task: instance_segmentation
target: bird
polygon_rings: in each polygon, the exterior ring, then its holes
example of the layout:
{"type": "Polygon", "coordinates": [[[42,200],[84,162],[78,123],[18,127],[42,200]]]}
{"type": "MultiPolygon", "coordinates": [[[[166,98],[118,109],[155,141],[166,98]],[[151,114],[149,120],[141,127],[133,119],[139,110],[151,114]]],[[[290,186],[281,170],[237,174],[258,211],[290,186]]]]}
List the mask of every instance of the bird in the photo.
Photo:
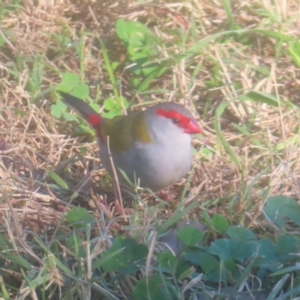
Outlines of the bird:
{"type": "Polygon", "coordinates": [[[136,110],[131,112],[127,115],[117,116],[111,119],[104,118],[85,102],[81,99],[62,91],[58,91],[64,103],[76,112],[94,129],[100,150],[100,160],[108,172],[112,176],[117,175],[122,187],[128,188],[128,181],[122,172],[126,174],[131,183],[139,183],[140,187],[149,189],[156,193],[175,183],[185,175],[191,169],[193,157],[192,135],[203,132],[189,110],[179,103],[169,102],[162,102],[149,107],[144,110],[136,110]]]}

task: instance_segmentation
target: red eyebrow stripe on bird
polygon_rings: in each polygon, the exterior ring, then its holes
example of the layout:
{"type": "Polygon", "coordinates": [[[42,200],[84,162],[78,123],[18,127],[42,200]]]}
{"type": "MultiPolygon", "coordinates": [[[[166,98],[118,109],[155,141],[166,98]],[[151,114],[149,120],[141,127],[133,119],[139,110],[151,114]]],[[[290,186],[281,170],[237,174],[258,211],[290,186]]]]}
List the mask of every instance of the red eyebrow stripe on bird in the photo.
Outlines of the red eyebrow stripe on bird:
{"type": "Polygon", "coordinates": [[[94,126],[98,125],[101,121],[101,116],[100,116],[96,114],[89,114],[88,117],[88,119],[92,126],[94,126]]]}
{"type": "Polygon", "coordinates": [[[178,112],[174,110],[169,110],[157,109],[156,112],[156,114],[163,116],[167,118],[173,119],[177,118],[180,121],[178,125],[181,127],[184,127],[188,125],[190,121],[190,118],[184,116],[178,112]]]}

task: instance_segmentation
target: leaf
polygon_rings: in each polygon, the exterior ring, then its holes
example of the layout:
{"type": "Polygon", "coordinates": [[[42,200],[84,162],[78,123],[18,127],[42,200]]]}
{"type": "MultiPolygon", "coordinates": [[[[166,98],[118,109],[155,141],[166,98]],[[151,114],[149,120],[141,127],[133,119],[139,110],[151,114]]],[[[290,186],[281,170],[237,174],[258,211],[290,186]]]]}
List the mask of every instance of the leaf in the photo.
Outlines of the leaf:
{"type": "Polygon", "coordinates": [[[278,238],[276,245],[275,246],[275,252],[278,257],[278,260],[282,261],[280,262],[285,262],[286,259],[292,257],[292,253],[297,253],[298,251],[298,242],[296,238],[292,236],[282,235],[278,238]]]}
{"type": "Polygon", "coordinates": [[[1,251],[9,249],[13,248],[12,247],[12,245],[8,238],[4,235],[0,233],[0,249],[1,251]]]}
{"type": "Polygon", "coordinates": [[[116,61],[117,62],[112,62],[111,65],[114,71],[115,71],[120,64],[120,63],[116,61]]]}
{"type": "Polygon", "coordinates": [[[86,257],[86,248],[83,246],[84,242],[81,237],[77,234],[73,233],[73,235],[72,235],[66,239],[66,245],[70,251],[72,251],[78,257],[82,257],[82,258],[86,257]]]}
{"type": "Polygon", "coordinates": [[[55,255],[54,257],[57,268],[58,266],[65,274],[66,275],[71,277],[74,276],[73,270],[71,270],[68,268],[68,264],[65,264],[65,260],[64,263],[59,260],[55,255]]]}
{"type": "Polygon", "coordinates": [[[185,279],[189,280],[195,273],[195,268],[192,266],[190,266],[186,263],[185,265],[181,264],[179,269],[179,266],[176,271],[177,279],[179,281],[181,281],[185,279]]]}
{"type": "Polygon", "coordinates": [[[123,97],[119,97],[119,101],[116,102],[116,109],[118,110],[122,110],[124,106],[125,109],[129,108],[129,104],[126,98],[122,96],[123,97]]]}
{"type": "Polygon", "coordinates": [[[93,264],[92,269],[94,270],[97,268],[101,267],[106,271],[110,272],[111,271],[117,270],[123,267],[124,266],[126,266],[126,262],[124,257],[122,253],[124,249],[121,244],[122,240],[122,237],[118,236],[114,238],[112,247],[105,252],[101,257],[101,259],[94,261],[93,264]]]}
{"type": "Polygon", "coordinates": [[[235,240],[221,239],[217,239],[219,240],[214,241],[209,248],[209,252],[212,254],[218,255],[222,260],[233,259],[237,259],[241,261],[242,261],[246,258],[250,258],[253,254],[256,249],[255,245],[253,243],[235,240]]]}
{"type": "Polygon", "coordinates": [[[138,244],[134,239],[130,238],[125,238],[121,243],[122,247],[125,247],[124,251],[124,255],[126,259],[127,263],[131,263],[142,259],[146,257],[148,253],[148,249],[146,245],[142,244],[138,244]]]}
{"type": "Polygon", "coordinates": [[[66,113],[63,113],[63,118],[68,121],[72,121],[76,119],[76,116],[73,114],[68,112],[64,112],[66,113]]]}
{"type": "Polygon", "coordinates": [[[265,300],[272,300],[276,298],[272,296],[274,295],[278,295],[280,292],[280,298],[278,296],[277,299],[296,299],[299,298],[300,288],[299,280],[297,276],[294,280],[293,278],[293,285],[291,285],[291,287],[287,292],[283,294],[282,291],[286,289],[282,288],[282,286],[286,286],[285,282],[289,279],[288,283],[289,282],[291,278],[290,277],[291,275],[289,274],[285,274],[287,275],[283,276],[273,289],[272,292],[274,291],[274,294],[270,293],[269,297],[265,300]]]}
{"type": "Polygon", "coordinates": [[[277,257],[275,254],[275,247],[274,243],[269,240],[265,238],[257,241],[256,243],[258,251],[258,255],[263,257],[261,264],[264,264],[271,261],[277,261],[277,257]]]}
{"type": "Polygon", "coordinates": [[[186,207],[182,208],[179,205],[178,207],[172,215],[157,229],[159,235],[163,233],[174,224],[180,220],[181,219],[189,212],[194,208],[198,206],[198,201],[194,201],[189,204],[186,207]]]}
{"type": "Polygon", "coordinates": [[[262,92],[258,91],[251,91],[247,93],[244,96],[250,99],[255,102],[265,103],[266,104],[277,107],[279,106],[278,101],[279,101],[284,105],[285,105],[284,101],[281,99],[277,99],[277,97],[275,95],[262,92]]]}
{"type": "Polygon", "coordinates": [[[66,111],[67,107],[61,100],[58,100],[56,103],[51,105],[51,111],[52,115],[56,117],[56,118],[60,118],[65,111],[66,111]]]}
{"type": "Polygon", "coordinates": [[[72,90],[73,95],[79,98],[84,99],[88,97],[89,95],[89,89],[88,85],[84,83],[79,83],[81,84],[76,85],[72,90]]]}
{"type": "Polygon", "coordinates": [[[263,209],[263,211],[269,220],[276,224],[279,228],[284,228],[286,221],[286,219],[289,219],[293,221],[298,225],[300,226],[300,207],[298,203],[293,199],[285,196],[274,196],[267,199],[267,204],[263,209]]]}
{"type": "Polygon", "coordinates": [[[293,136],[292,136],[284,141],[280,143],[278,143],[275,147],[276,151],[279,151],[289,147],[289,146],[293,145],[299,141],[299,136],[297,135],[293,136]]]}
{"type": "Polygon", "coordinates": [[[174,289],[170,283],[170,280],[165,277],[162,276],[157,274],[149,276],[145,279],[140,280],[137,284],[136,287],[133,292],[133,298],[136,300],[169,300],[178,299],[177,295],[175,293],[174,289]]]}
{"type": "Polygon", "coordinates": [[[284,248],[288,245],[284,243],[287,241],[291,241],[284,238],[278,242],[275,246],[274,243],[269,240],[265,238],[265,239],[258,240],[256,243],[257,247],[257,255],[261,257],[261,261],[260,261],[259,265],[265,269],[267,269],[273,272],[277,271],[282,268],[282,263],[285,263],[288,258],[291,258],[291,255],[287,252],[291,249],[294,249],[294,241],[291,246],[292,247],[286,247],[286,251],[284,248]]]}
{"type": "Polygon", "coordinates": [[[210,254],[208,254],[203,252],[198,255],[199,260],[198,264],[200,265],[206,275],[207,274],[217,271],[220,267],[220,262],[213,256],[210,254]]]}
{"type": "Polygon", "coordinates": [[[109,99],[105,99],[103,104],[106,110],[110,111],[115,108],[116,102],[113,98],[107,98],[109,99]]]}
{"type": "Polygon", "coordinates": [[[180,229],[177,233],[178,236],[181,240],[186,246],[194,246],[196,245],[203,240],[204,234],[203,232],[198,229],[191,226],[185,226],[181,228],[180,229]]]}
{"type": "Polygon", "coordinates": [[[215,229],[221,232],[226,232],[228,230],[229,226],[229,224],[226,218],[223,216],[219,214],[214,214],[212,218],[212,222],[215,229]]]}
{"type": "Polygon", "coordinates": [[[236,240],[242,241],[249,240],[255,240],[256,238],[255,234],[250,230],[246,228],[242,227],[229,227],[226,233],[231,239],[236,240]]]}
{"type": "Polygon", "coordinates": [[[116,32],[118,37],[123,40],[127,40],[129,37],[128,26],[128,22],[127,22],[122,18],[121,18],[117,20],[116,25],[116,32]]]}
{"type": "Polygon", "coordinates": [[[67,213],[66,218],[70,223],[81,223],[83,224],[76,224],[78,228],[79,227],[82,227],[86,225],[88,223],[92,223],[92,225],[95,221],[94,216],[93,216],[90,214],[88,212],[85,208],[80,207],[77,207],[73,208],[67,213]]]}
{"type": "Polygon", "coordinates": [[[287,267],[271,274],[269,275],[271,276],[275,276],[282,275],[287,273],[291,273],[295,271],[298,271],[299,274],[300,268],[300,263],[296,263],[295,266],[289,267],[287,267]]]}
{"type": "Polygon", "coordinates": [[[294,62],[299,69],[300,65],[300,42],[298,41],[294,41],[290,43],[289,44],[288,52],[294,61],[294,62]]]}
{"type": "Polygon", "coordinates": [[[68,189],[68,186],[66,182],[58,175],[54,172],[50,171],[47,171],[48,176],[49,176],[60,186],[65,189],[68,189]]]}
{"type": "MultiPolygon", "coordinates": [[[[124,269],[123,272],[131,272],[134,266],[132,264],[137,262],[147,257],[148,251],[147,245],[139,244],[134,240],[130,238],[124,239],[120,237],[116,237],[114,240],[113,246],[107,251],[103,254],[101,260],[95,263],[97,266],[101,266],[104,270],[109,271],[114,271],[124,269]],[[130,271],[123,268],[130,267],[130,271]]],[[[94,269],[94,263],[93,266],[94,269]]]]}
{"type": "Polygon", "coordinates": [[[170,252],[163,252],[158,254],[158,260],[159,266],[170,269],[174,272],[178,263],[179,259],[170,252]]]}
{"type": "Polygon", "coordinates": [[[60,108],[57,104],[52,104],[51,107],[51,112],[54,117],[59,118],[62,116],[62,112],[60,108]]]}
{"type": "Polygon", "coordinates": [[[139,86],[138,89],[140,92],[145,91],[149,86],[150,81],[152,81],[154,79],[159,77],[163,74],[168,70],[168,67],[162,65],[158,65],[146,78],[139,86]]]}
{"type": "MultiPolygon", "coordinates": [[[[184,252],[184,259],[189,262],[190,262],[195,265],[198,265],[199,267],[200,263],[199,262],[201,258],[203,253],[204,253],[203,250],[196,247],[189,247],[191,248],[186,248],[184,252]]],[[[205,250],[205,247],[204,248],[205,250]]]]}
{"type": "Polygon", "coordinates": [[[15,265],[17,265],[23,268],[30,269],[32,268],[32,265],[25,259],[20,256],[14,255],[16,254],[6,252],[2,252],[2,256],[8,259],[15,265]]]}
{"type": "Polygon", "coordinates": [[[80,78],[78,74],[69,72],[67,72],[62,75],[62,77],[61,84],[64,85],[68,86],[70,90],[74,87],[76,87],[80,82],[80,78]]]}

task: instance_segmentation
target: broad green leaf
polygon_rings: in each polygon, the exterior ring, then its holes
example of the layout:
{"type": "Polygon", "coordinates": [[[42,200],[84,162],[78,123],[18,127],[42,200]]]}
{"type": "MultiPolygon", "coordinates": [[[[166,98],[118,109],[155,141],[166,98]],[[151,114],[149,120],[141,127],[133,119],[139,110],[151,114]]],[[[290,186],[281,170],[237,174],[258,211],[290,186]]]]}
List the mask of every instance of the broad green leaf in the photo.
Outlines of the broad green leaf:
{"type": "Polygon", "coordinates": [[[177,264],[178,264],[179,258],[175,256],[170,252],[163,252],[158,254],[158,262],[160,267],[169,268],[174,272],[175,272],[177,264]]]}
{"type": "Polygon", "coordinates": [[[196,245],[203,240],[204,234],[203,232],[198,229],[191,226],[185,226],[181,228],[180,229],[177,233],[178,236],[181,240],[186,246],[194,246],[196,245]]]}
{"type": "Polygon", "coordinates": [[[81,99],[84,99],[88,97],[89,95],[89,89],[88,85],[84,83],[81,83],[77,85],[72,89],[72,94],[77,97],[81,99]]]}
{"type": "Polygon", "coordinates": [[[161,276],[161,275],[156,274],[148,277],[139,281],[138,282],[133,292],[133,298],[136,300],[171,300],[178,299],[174,289],[170,283],[170,280],[166,277],[161,276]]]}
{"type": "Polygon", "coordinates": [[[120,270],[123,274],[128,273],[127,274],[131,273],[136,270],[135,264],[138,264],[141,259],[146,259],[148,253],[148,249],[146,245],[139,244],[134,240],[130,238],[123,239],[120,237],[116,237],[114,240],[113,246],[103,254],[101,259],[93,264],[93,268],[101,266],[104,270],[109,271],[113,271],[120,270]]]}
{"type": "Polygon", "coordinates": [[[278,257],[278,260],[282,261],[280,262],[285,262],[286,259],[294,256],[296,256],[291,254],[294,253],[296,254],[299,251],[298,246],[298,242],[296,238],[292,236],[284,235],[279,236],[279,237],[275,246],[275,252],[278,257]]]}
{"type": "Polygon", "coordinates": [[[285,196],[274,196],[267,199],[267,204],[263,209],[263,211],[270,221],[274,222],[279,228],[283,228],[285,225],[287,219],[289,219],[293,221],[299,226],[300,226],[300,207],[298,203],[293,199],[285,196]]]}
{"type": "Polygon", "coordinates": [[[198,257],[199,258],[199,262],[198,263],[201,267],[206,275],[207,274],[208,274],[216,271],[220,269],[220,262],[212,255],[207,253],[201,252],[198,257]]]}
{"type": "Polygon", "coordinates": [[[104,118],[111,119],[117,116],[122,115],[122,112],[120,110],[116,110],[114,109],[108,112],[102,112],[102,115],[104,118]]]}
{"type": "Polygon", "coordinates": [[[234,259],[235,258],[241,261],[252,256],[256,249],[255,245],[253,243],[235,240],[221,239],[217,239],[219,240],[214,241],[209,248],[209,252],[212,254],[218,255],[222,260],[234,259]]]}
{"type": "Polygon", "coordinates": [[[75,115],[68,112],[64,112],[66,113],[63,113],[63,118],[68,121],[72,121],[76,119],[76,116],[75,115]]]}
{"type": "Polygon", "coordinates": [[[128,22],[123,19],[124,18],[119,18],[116,23],[116,32],[118,37],[123,40],[127,40],[129,37],[128,26],[128,22]]]}
{"type": "Polygon", "coordinates": [[[112,98],[107,98],[109,99],[105,99],[103,104],[106,110],[110,111],[115,108],[116,104],[116,101],[112,98]]]}
{"type": "Polygon", "coordinates": [[[131,263],[142,259],[146,257],[148,253],[148,249],[146,245],[137,243],[134,239],[130,238],[125,238],[121,243],[122,247],[124,247],[124,256],[126,259],[127,263],[131,263]]]}
{"type": "Polygon", "coordinates": [[[51,107],[51,112],[54,117],[59,118],[62,116],[62,112],[60,107],[56,104],[52,104],[51,107]]]}
{"type": "Polygon", "coordinates": [[[124,107],[125,109],[129,108],[129,104],[126,98],[122,96],[122,97],[119,98],[120,101],[116,102],[116,109],[118,110],[122,110],[124,107]]]}
{"type": "Polygon", "coordinates": [[[74,73],[67,72],[62,75],[62,79],[61,81],[62,85],[68,86],[70,89],[70,90],[75,87],[80,83],[80,78],[78,74],[74,73]]]}
{"type": "Polygon", "coordinates": [[[214,214],[212,218],[212,222],[215,229],[221,232],[226,232],[228,230],[229,226],[229,224],[226,218],[222,215],[218,214],[214,214]]]}
{"type": "Polygon", "coordinates": [[[231,239],[236,240],[244,241],[245,240],[255,240],[256,238],[255,234],[250,230],[244,227],[236,227],[232,226],[231,228],[230,226],[226,233],[231,239]]]}

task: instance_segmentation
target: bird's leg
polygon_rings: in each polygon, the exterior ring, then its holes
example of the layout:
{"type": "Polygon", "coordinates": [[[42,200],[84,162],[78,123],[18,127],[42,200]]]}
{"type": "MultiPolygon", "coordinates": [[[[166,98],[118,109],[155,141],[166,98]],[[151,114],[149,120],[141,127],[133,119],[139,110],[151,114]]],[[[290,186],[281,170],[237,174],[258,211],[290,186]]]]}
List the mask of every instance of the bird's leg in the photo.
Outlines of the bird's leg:
{"type": "Polygon", "coordinates": [[[127,222],[127,218],[125,214],[122,198],[118,177],[115,166],[114,164],[112,155],[110,150],[110,146],[109,140],[110,142],[109,136],[107,136],[107,146],[110,160],[113,173],[115,181],[114,186],[114,191],[115,199],[118,199],[118,202],[115,202],[116,206],[116,210],[118,208],[122,209],[120,214],[122,214],[126,222],[127,222]]]}

